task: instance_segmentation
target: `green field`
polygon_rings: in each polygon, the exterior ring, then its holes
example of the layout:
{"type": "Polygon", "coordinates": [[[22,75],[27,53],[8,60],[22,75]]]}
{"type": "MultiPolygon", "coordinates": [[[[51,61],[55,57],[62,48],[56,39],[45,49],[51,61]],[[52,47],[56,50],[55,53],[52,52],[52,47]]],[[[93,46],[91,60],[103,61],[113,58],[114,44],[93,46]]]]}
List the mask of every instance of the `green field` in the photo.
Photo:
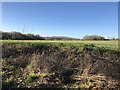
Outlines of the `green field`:
{"type": "Polygon", "coordinates": [[[3,43],[21,43],[30,44],[28,43],[35,44],[40,44],[38,43],[43,44],[41,43],[47,44],[45,43],[49,44],[53,44],[56,45],[62,43],[65,45],[69,46],[70,45],[74,45],[72,46],[78,47],[85,44],[93,44],[98,47],[104,47],[104,48],[117,50],[118,48],[118,41],[117,40],[113,41],[112,40],[110,41],[85,41],[71,40],[66,41],[60,40],[1,40],[0,42],[3,43]]]}

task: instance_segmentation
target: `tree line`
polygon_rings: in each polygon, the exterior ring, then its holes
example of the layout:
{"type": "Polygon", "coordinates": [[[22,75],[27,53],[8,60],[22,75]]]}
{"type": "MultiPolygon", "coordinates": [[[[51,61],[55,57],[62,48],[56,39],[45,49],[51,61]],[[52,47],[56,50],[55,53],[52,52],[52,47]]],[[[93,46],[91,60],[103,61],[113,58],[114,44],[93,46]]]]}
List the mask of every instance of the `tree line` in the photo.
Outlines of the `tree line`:
{"type": "Polygon", "coordinates": [[[0,39],[7,40],[44,40],[44,38],[39,35],[29,34],[23,34],[19,32],[1,32],[1,38],[0,39]]]}
{"type": "Polygon", "coordinates": [[[109,39],[111,38],[107,39],[105,37],[98,35],[87,35],[85,36],[84,36],[82,40],[118,40],[118,38],[113,38],[109,39]]]}
{"type": "Polygon", "coordinates": [[[25,34],[18,32],[2,32],[1,30],[1,35],[0,39],[5,40],[80,40],[76,38],[67,37],[63,36],[55,36],[47,37],[43,37],[37,34],[33,34],[27,33],[29,34],[25,34]]]}
{"type": "MultiPolygon", "coordinates": [[[[69,37],[61,36],[57,36],[45,37],[41,36],[38,34],[33,34],[27,33],[29,34],[25,34],[18,32],[6,32],[0,31],[1,34],[0,39],[5,40],[112,40],[110,39],[106,39],[105,37],[98,35],[87,35],[85,36],[81,39],[69,37]]],[[[113,40],[117,40],[119,39],[113,38],[111,39],[113,40]]]]}

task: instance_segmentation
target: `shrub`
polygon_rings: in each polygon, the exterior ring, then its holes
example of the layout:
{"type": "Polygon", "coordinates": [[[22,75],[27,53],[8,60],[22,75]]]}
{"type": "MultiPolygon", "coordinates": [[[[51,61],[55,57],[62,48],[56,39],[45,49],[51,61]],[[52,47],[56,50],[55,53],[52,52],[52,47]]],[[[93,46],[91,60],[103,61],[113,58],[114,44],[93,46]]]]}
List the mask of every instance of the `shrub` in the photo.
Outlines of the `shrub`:
{"type": "Polygon", "coordinates": [[[105,38],[101,36],[97,35],[90,35],[92,36],[87,35],[83,37],[83,40],[105,40],[105,38]]]}

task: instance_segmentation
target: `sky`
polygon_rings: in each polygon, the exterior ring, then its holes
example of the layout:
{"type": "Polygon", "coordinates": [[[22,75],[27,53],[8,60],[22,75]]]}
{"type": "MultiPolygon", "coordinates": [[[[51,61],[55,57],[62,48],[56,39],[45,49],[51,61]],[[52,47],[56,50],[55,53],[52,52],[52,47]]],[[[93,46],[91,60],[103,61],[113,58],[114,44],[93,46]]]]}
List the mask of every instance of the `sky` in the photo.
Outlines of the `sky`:
{"type": "Polygon", "coordinates": [[[3,2],[2,5],[2,30],[8,32],[12,31],[16,31],[24,33],[28,33],[39,34],[43,36],[65,36],[77,38],[81,38],[86,35],[99,35],[103,36],[107,38],[118,37],[118,3],[116,2],[3,2]]]}

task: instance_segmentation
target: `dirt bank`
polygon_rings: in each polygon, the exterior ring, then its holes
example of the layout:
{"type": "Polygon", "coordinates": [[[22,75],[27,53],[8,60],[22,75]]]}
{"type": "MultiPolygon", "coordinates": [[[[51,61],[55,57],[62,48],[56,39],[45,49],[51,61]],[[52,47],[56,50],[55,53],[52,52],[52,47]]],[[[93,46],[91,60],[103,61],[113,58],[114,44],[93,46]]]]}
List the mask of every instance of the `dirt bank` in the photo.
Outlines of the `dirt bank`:
{"type": "Polygon", "coordinates": [[[3,88],[54,88],[84,88],[95,89],[93,88],[100,89],[109,89],[114,88],[114,90],[119,90],[120,88],[120,69],[119,71],[120,65],[120,52],[116,50],[110,50],[94,47],[96,46],[90,46],[88,45],[81,48],[71,47],[58,46],[46,45],[48,44],[40,45],[24,46],[24,47],[19,44],[15,44],[7,45],[9,44],[5,44],[3,45],[2,46],[2,70],[3,84],[3,88]]]}

